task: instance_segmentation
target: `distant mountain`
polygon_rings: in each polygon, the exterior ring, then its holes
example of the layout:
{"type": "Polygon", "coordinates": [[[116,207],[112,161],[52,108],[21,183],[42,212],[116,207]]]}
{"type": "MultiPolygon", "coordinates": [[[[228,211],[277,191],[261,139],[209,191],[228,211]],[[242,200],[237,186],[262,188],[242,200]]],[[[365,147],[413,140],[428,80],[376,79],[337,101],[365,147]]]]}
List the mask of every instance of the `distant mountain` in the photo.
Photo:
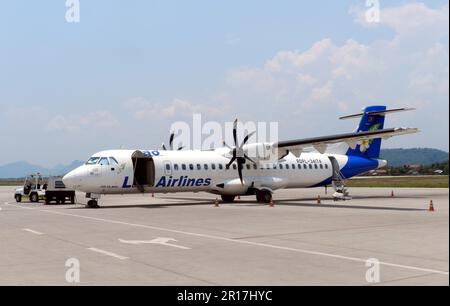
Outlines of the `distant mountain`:
{"type": "Polygon", "coordinates": [[[74,161],[68,165],[58,165],[52,168],[48,168],[36,165],[24,161],[20,161],[0,166],[0,179],[13,178],[21,178],[26,176],[29,174],[38,172],[47,175],[63,175],[83,164],[83,161],[74,161]]]}
{"type": "Polygon", "coordinates": [[[438,163],[443,162],[449,160],[449,153],[441,150],[428,148],[413,148],[409,149],[385,149],[381,150],[380,158],[387,160],[389,166],[397,167],[405,165],[417,164],[422,165],[430,165],[434,163],[438,163]]]}

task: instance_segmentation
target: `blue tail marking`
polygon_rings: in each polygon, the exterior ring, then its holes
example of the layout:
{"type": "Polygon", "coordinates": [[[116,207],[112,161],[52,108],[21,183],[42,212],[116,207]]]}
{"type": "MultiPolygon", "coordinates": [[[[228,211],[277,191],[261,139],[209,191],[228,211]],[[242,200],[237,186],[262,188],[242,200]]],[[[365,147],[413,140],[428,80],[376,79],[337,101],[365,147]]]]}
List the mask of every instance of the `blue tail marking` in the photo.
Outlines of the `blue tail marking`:
{"type": "MultiPolygon", "coordinates": [[[[380,111],[386,110],[386,106],[369,106],[364,109],[364,114],[361,119],[358,129],[358,132],[372,131],[384,129],[385,115],[373,115],[367,114],[367,112],[380,111]]],[[[368,158],[378,158],[380,154],[381,144],[382,139],[374,139],[366,141],[365,140],[362,144],[358,144],[355,149],[348,148],[346,155],[353,156],[363,157],[368,158]]]]}

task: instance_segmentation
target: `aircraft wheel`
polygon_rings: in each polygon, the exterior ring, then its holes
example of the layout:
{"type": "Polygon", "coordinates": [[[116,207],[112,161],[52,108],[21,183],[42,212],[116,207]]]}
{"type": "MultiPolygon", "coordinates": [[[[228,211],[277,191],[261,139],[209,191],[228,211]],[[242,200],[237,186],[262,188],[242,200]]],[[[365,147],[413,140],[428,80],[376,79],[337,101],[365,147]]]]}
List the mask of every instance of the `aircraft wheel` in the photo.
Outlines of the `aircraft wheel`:
{"type": "Polygon", "coordinates": [[[270,191],[264,190],[263,191],[259,191],[257,194],[257,201],[260,202],[268,204],[270,203],[272,199],[272,195],[270,191]]]}
{"type": "Polygon", "coordinates": [[[261,192],[257,192],[256,195],[256,199],[258,203],[262,203],[263,201],[261,194],[261,192]]]}
{"type": "Polygon", "coordinates": [[[88,208],[99,208],[98,203],[96,200],[92,200],[88,201],[88,202],[86,206],[88,208]]]}
{"type": "Polygon", "coordinates": [[[223,202],[227,203],[231,203],[234,202],[235,198],[235,196],[231,195],[222,195],[221,197],[223,202]]]}
{"type": "Polygon", "coordinates": [[[16,194],[18,195],[15,195],[15,199],[17,203],[20,203],[22,200],[22,196],[20,194],[16,194]]]}

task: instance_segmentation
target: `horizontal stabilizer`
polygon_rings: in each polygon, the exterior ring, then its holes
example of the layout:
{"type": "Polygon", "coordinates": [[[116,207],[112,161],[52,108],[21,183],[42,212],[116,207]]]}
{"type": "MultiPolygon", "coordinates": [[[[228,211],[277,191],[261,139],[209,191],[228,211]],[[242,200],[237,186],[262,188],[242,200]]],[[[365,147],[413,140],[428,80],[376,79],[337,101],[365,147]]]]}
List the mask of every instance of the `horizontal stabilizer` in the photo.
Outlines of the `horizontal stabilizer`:
{"type": "Polygon", "coordinates": [[[339,118],[340,119],[342,120],[359,118],[365,115],[365,114],[374,116],[376,115],[380,115],[385,116],[383,115],[399,112],[415,110],[415,108],[397,108],[395,109],[384,110],[376,111],[371,111],[363,112],[356,114],[344,116],[339,118]]]}

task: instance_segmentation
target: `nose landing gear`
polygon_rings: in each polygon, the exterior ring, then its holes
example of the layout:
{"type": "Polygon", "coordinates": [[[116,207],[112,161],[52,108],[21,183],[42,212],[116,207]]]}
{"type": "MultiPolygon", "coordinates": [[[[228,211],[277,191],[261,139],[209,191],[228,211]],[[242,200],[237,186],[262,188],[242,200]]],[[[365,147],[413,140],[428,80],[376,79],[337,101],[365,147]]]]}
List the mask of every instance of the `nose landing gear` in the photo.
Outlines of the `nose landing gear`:
{"type": "Polygon", "coordinates": [[[99,208],[98,201],[99,198],[100,200],[100,194],[96,194],[88,193],[86,194],[86,198],[87,198],[91,199],[87,202],[86,208],[99,208]]]}
{"type": "Polygon", "coordinates": [[[96,200],[89,200],[87,203],[86,208],[99,208],[98,201],[96,200]]]}

